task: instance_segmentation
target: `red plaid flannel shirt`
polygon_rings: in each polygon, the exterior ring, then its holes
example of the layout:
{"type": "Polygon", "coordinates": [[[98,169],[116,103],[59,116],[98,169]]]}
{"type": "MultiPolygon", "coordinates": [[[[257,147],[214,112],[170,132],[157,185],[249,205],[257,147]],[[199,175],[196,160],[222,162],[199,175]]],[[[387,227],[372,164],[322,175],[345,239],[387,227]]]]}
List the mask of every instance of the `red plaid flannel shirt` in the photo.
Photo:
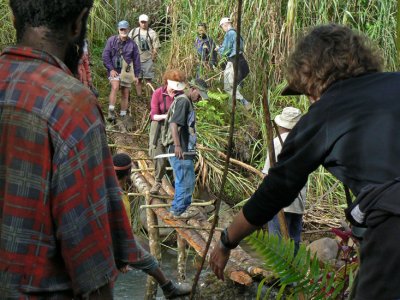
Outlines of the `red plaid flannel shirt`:
{"type": "Polygon", "coordinates": [[[0,55],[0,290],[1,298],[35,298],[34,294],[51,297],[63,294],[85,295],[108,283],[114,281],[118,272],[116,264],[139,261],[143,253],[138,250],[124,209],[107,142],[101,112],[94,97],[89,90],[80,83],[60,60],[44,52],[22,47],[10,47],[0,55]]]}

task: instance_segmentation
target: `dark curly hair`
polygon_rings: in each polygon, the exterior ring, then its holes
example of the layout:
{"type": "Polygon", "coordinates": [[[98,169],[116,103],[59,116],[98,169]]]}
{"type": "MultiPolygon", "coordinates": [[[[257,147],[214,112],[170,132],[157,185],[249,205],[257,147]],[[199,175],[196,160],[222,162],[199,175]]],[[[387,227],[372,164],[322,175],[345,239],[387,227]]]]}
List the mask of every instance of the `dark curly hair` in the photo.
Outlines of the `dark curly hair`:
{"type": "Polygon", "coordinates": [[[93,4],[93,0],[50,0],[52,1],[44,0],[10,0],[10,6],[16,19],[17,41],[20,41],[25,31],[26,27],[38,27],[43,26],[53,31],[62,33],[63,29],[77,18],[84,8],[88,8],[88,12],[84,17],[83,21],[86,22],[89,11],[93,4]]]}
{"type": "Polygon", "coordinates": [[[338,80],[354,77],[370,72],[377,72],[382,70],[382,59],[377,50],[364,35],[359,34],[347,27],[335,24],[316,26],[307,34],[298,41],[293,52],[289,57],[286,69],[286,76],[290,88],[301,93],[318,99],[326,89],[333,83],[338,80]]]}

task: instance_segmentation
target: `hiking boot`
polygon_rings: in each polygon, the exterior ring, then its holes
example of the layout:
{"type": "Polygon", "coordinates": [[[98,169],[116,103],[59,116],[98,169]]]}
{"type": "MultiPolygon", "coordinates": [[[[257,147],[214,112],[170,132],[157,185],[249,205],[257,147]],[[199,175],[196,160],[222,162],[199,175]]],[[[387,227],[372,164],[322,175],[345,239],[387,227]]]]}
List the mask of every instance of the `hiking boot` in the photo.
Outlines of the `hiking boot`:
{"type": "Polygon", "coordinates": [[[108,112],[107,121],[111,122],[115,122],[116,118],[116,115],[115,110],[109,110],[108,112]]]}
{"type": "Polygon", "coordinates": [[[192,287],[185,283],[175,283],[172,281],[167,282],[169,283],[164,284],[161,288],[166,299],[173,299],[187,295],[191,293],[192,287]]]}
{"type": "Polygon", "coordinates": [[[149,192],[152,195],[158,195],[159,193],[160,187],[161,189],[161,184],[160,182],[156,182],[152,187],[149,192]]]}
{"type": "Polygon", "coordinates": [[[198,213],[198,211],[193,209],[194,208],[188,208],[182,213],[178,215],[176,215],[173,213],[174,218],[177,219],[189,219],[197,215],[198,213]]]}

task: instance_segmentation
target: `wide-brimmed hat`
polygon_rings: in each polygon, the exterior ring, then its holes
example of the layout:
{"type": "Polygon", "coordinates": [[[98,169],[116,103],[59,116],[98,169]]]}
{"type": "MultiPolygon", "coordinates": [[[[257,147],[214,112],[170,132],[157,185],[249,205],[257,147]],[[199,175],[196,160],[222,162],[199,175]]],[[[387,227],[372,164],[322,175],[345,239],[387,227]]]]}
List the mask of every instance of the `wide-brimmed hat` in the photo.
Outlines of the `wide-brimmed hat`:
{"type": "Polygon", "coordinates": [[[175,81],[171,80],[167,80],[167,83],[168,87],[176,91],[181,91],[185,89],[186,85],[184,82],[175,81]]]}
{"type": "Polygon", "coordinates": [[[118,25],[118,29],[127,29],[129,28],[129,24],[128,21],[124,20],[123,20],[119,22],[118,25]]]}
{"type": "Polygon", "coordinates": [[[282,113],[276,116],[274,120],[277,125],[284,128],[288,129],[292,129],[300,119],[301,117],[301,112],[299,109],[292,107],[285,107],[282,111],[282,113]]]}
{"type": "Polygon", "coordinates": [[[230,18],[228,17],[223,17],[220,21],[219,26],[221,26],[225,23],[232,23],[230,18]]]}
{"type": "Polygon", "coordinates": [[[149,20],[149,19],[148,15],[143,14],[139,16],[139,22],[143,22],[141,21],[148,22],[149,20]]]}
{"type": "Polygon", "coordinates": [[[189,86],[198,89],[200,95],[202,99],[206,100],[209,99],[207,92],[208,88],[208,86],[206,82],[202,79],[198,78],[199,79],[192,80],[189,82],[189,86]]]}

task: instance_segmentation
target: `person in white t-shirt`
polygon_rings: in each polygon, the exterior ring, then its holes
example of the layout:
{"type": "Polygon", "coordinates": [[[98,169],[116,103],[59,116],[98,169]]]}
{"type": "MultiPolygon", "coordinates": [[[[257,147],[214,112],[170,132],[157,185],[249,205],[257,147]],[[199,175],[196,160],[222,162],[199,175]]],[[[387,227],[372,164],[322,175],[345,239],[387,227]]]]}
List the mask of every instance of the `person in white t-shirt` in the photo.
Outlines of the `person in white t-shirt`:
{"type": "Polygon", "coordinates": [[[142,89],[143,81],[150,82],[154,79],[154,72],[153,65],[155,61],[157,56],[157,52],[160,47],[159,39],[157,33],[153,29],[149,28],[149,18],[146,14],[139,15],[139,26],[131,30],[128,35],[137,45],[139,49],[140,58],[141,64],[141,71],[138,82],[136,86],[137,97],[142,97],[142,89]]]}
{"type": "MultiPolygon", "coordinates": [[[[295,253],[297,253],[301,239],[302,225],[302,218],[305,210],[306,192],[307,188],[304,186],[295,200],[290,206],[284,208],[285,217],[290,238],[295,242],[295,253]]],[[[301,118],[301,112],[299,109],[292,107],[285,107],[281,114],[277,115],[274,120],[278,127],[279,136],[273,139],[276,159],[282,149],[282,145],[290,131],[301,118]]],[[[270,234],[276,234],[281,236],[279,221],[277,215],[275,215],[272,220],[268,222],[268,230],[270,234]]],[[[263,174],[267,175],[268,171],[271,166],[268,154],[267,156],[263,170],[262,169],[263,174]]]]}

